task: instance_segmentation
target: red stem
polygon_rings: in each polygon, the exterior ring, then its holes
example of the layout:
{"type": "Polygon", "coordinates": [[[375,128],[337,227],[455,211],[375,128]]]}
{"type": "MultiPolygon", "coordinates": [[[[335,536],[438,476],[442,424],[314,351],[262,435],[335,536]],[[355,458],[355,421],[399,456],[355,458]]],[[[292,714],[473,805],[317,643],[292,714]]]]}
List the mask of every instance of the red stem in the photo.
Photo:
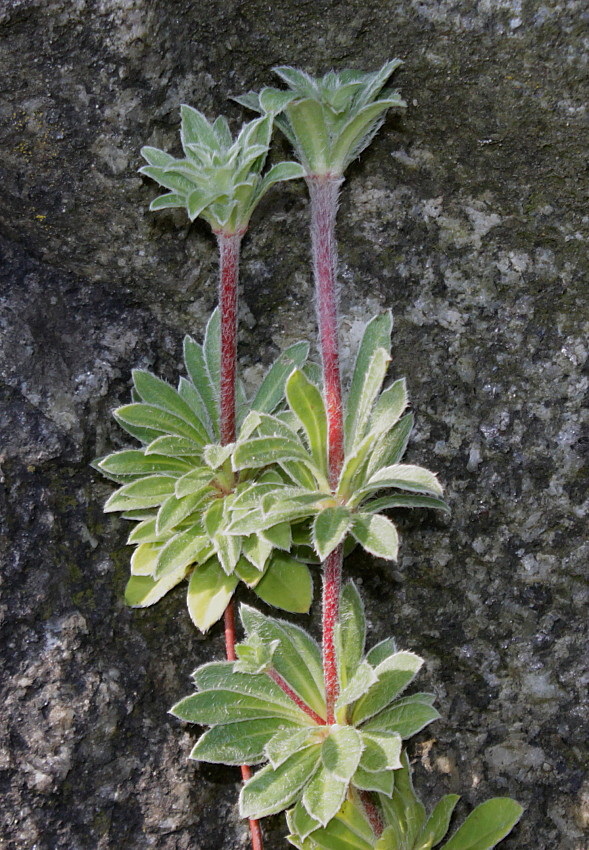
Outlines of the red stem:
{"type": "MultiPolygon", "coordinates": [[[[328,450],[329,478],[332,489],[336,489],[344,458],[344,428],[339,353],[336,274],[337,260],[335,225],[340,187],[343,180],[342,176],[326,175],[312,175],[306,178],[311,200],[311,228],[317,313],[322,357],[324,391],[328,424],[328,450]]],[[[343,547],[339,546],[326,560],[323,566],[323,663],[328,724],[335,723],[335,704],[339,690],[337,664],[334,641],[334,630],[338,617],[343,555],[343,547]]]]}
{"type": "Polygon", "coordinates": [[[221,232],[217,234],[220,259],[220,276],[219,299],[221,318],[221,375],[220,398],[220,421],[221,441],[223,445],[235,441],[235,399],[237,344],[237,312],[240,245],[243,233],[229,234],[221,232]]]}
{"type": "MultiPolygon", "coordinates": [[[[229,234],[217,232],[220,261],[219,299],[221,319],[221,365],[220,388],[220,432],[222,445],[234,442],[236,434],[235,388],[236,382],[237,343],[237,312],[240,245],[243,233],[229,234]]],[[[224,613],[224,623],[226,656],[229,661],[236,661],[235,644],[235,617],[233,601],[230,601],[224,613]]],[[[260,825],[257,820],[249,819],[252,850],[263,850],[263,839],[260,825]]],[[[252,776],[249,765],[241,765],[241,774],[244,782],[252,776]]]]}
{"type": "Polygon", "coordinates": [[[370,793],[365,791],[360,791],[359,793],[360,799],[374,833],[378,838],[382,834],[384,827],[383,821],[379,809],[372,801],[370,793]]]}
{"type": "Polygon", "coordinates": [[[304,702],[288,684],[280,674],[275,669],[271,668],[266,671],[268,675],[283,691],[297,706],[319,725],[325,725],[325,720],[318,715],[313,709],[304,702]]]}
{"type": "Polygon", "coordinates": [[[338,619],[343,556],[343,546],[341,545],[328,555],[323,565],[322,609],[323,615],[323,665],[326,696],[327,724],[335,724],[335,705],[339,691],[339,685],[336,653],[334,639],[335,626],[338,619]]]}

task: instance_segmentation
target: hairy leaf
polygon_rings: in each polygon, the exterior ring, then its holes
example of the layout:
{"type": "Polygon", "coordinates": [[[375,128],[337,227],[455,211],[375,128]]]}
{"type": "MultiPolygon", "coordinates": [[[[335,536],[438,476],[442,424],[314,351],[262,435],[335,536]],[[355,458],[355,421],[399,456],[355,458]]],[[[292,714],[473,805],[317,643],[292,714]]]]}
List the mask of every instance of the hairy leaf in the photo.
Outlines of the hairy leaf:
{"type": "Polygon", "coordinates": [[[324,559],[342,542],[352,522],[352,517],[349,510],[343,506],[324,508],[317,516],[313,525],[313,545],[319,556],[324,559]]]}
{"type": "Polygon", "coordinates": [[[316,771],[320,757],[318,748],[309,748],[295,754],[275,770],[270,764],[256,773],[242,788],[240,796],[240,811],[241,817],[258,818],[279,812],[286,808],[294,802],[303,786],[316,771]]]}
{"type": "Polygon", "coordinates": [[[255,592],[262,600],[271,605],[293,613],[307,613],[311,604],[313,592],[313,587],[311,575],[307,566],[280,552],[276,552],[272,557],[269,565],[262,579],[255,587],[255,592]]]}
{"type": "Polygon", "coordinates": [[[411,682],[423,664],[423,660],[413,653],[403,651],[389,657],[379,664],[375,671],[378,680],[360,700],[354,706],[352,716],[353,724],[357,725],[380,711],[392,702],[411,682]]]}
{"type": "Polygon", "coordinates": [[[443,846],[444,850],[491,850],[508,834],[519,820],[523,812],[523,808],[512,799],[504,797],[497,797],[489,800],[476,807],[461,826],[443,846]]]}
{"type": "Polygon", "coordinates": [[[186,569],[180,569],[158,580],[155,580],[148,576],[131,576],[127,584],[125,591],[125,601],[128,606],[141,608],[148,607],[156,603],[174,587],[183,580],[186,574],[186,569]]]}
{"type": "Polygon", "coordinates": [[[276,732],[289,728],[296,729],[296,725],[284,718],[269,718],[265,717],[257,720],[244,720],[213,727],[203,734],[191,752],[190,758],[200,761],[233,765],[247,764],[252,765],[265,761],[264,747],[276,732]]]}
{"type": "Polygon", "coordinates": [[[205,632],[222,616],[231,599],[238,582],[236,575],[228,576],[222,569],[217,559],[213,557],[203,564],[195,568],[191,576],[188,588],[187,601],[188,611],[193,622],[200,631],[205,632]]]}

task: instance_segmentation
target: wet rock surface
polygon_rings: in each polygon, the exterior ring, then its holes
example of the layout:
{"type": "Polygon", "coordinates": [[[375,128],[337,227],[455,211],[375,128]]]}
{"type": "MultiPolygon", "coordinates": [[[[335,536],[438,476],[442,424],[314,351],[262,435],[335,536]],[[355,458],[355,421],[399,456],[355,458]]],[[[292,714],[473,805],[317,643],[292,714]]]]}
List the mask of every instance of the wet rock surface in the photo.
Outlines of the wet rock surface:
{"type": "MultiPolygon", "coordinates": [[[[289,62],[316,72],[343,65],[371,69],[397,54],[407,62],[397,80],[410,106],[405,116],[391,118],[370,149],[350,170],[339,215],[343,352],[347,356],[363,322],[381,308],[393,307],[396,322],[393,373],[407,376],[418,423],[408,457],[441,473],[453,511],[446,520],[427,513],[401,514],[402,553],[397,566],[352,555],[347,571],[362,585],[374,642],[389,634],[427,659],[419,687],[437,692],[443,717],[413,747],[418,784],[429,802],[448,790],[463,794],[464,808],[493,794],[511,794],[527,807],[524,820],[502,847],[535,850],[587,850],[589,830],[587,616],[589,585],[587,569],[587,279],[587,5],[579,0],[374,2],[300,2],[227,4],[173,0],[6,0],[0,9],[1,141],[0,239],[2,574],[0,642],[3,671],[0,750],[1,848],[210,850],[247,847],[247,831],[236,815],[237,771],[186,762],[194,732],[166,714],[171,704],[190,690],[189,674],[199,663],[223,655],[220,628],[202,639],[189,624],[180,590],[149,611],[129,611],[122,602],[128,559],[125,521],[101,513],[110,486],[88,467],[92,457],[126,444],[109,411],[128,398],[131,367],[146,367],[171,380],[177,374],[183,333],[200,334],[215,301],[216,249],[204,225],[188,226],[181,215],[146,212],[157,188],[137,176],[139,146],[148,143],[177,151],[178,104],[189,101],[211,116],[226,110],[238,126],[242,112],[225,98],[270,81],[272,64],[289,62]]],[[[284,343],[314,335],[304,186],[288,185],[266,197],[243,248],[240,365],[254,377],[284,343]]],[[[267,850],[286,846],[281,817],[266,822],[267,850]]]]}

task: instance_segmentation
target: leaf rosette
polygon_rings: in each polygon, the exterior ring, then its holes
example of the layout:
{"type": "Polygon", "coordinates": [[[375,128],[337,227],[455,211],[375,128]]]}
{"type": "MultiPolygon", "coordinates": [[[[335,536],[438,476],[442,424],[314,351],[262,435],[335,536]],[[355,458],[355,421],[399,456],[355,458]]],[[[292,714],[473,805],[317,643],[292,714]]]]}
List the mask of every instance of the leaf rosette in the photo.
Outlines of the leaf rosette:
{"type": "Polygon", "coordinates": [[[388,797],[393,794],[396,773],[401,767],[402,740],[411,736],[439,717],[430,694],[403,695],[423,664],[421,658],[410,652],[398,651],[393,640],[385,640],[364,654],[366,625],[362,602],[354,585],[349,582],[341,593],[341,618],[336,632],[340,693],[336,706],[336,722],[327,726],[321,650],[315,641],[299,627],[264,615],[247,606],[241,606],[241,618],[248,639],[238,647],[238,662],[213,662],[198,668],[192,676],[199,692],[184,699],[172,708],[172,714],[186,721],[210,726],[193,749],[190,758],[215,763],[254,765],[269,761],[242,788],[239,807],[243,817],[260,818],[294,806],[295,821],[307,824],[307,834],[326,824],[337,814],[351,789],[377,791],[388,797]]]}
{"type": "Polygon", "coordinates": [[[345,458],[337,486],[332,490],[328,480],[328,439],[325,406],[320,387],[301,368],[294,369],[287,379],[285,390],[290,415],[277,416],[253,412],[246,420],[247,439],[238,442],[232,455],[233,470],[240,471],[277,466],[290,486],[266,487],[252,481],[248,493],[251,509],[242,514],[236,513],[226,529],[229,535],[251,534],[292,524],[294,552],[308,560],[324,560],[339,544],[346,543],[349,549],[359,543],[370,555],[396,561],[399,542],[395,524],[381,512],[392,508],[413,507],[449,510],[442,498],[442,488],[435,474],[424,468],[401,462],[413,428],[413,415],[406,412],[408,398],[404,379],[397,380],[381,391],[390,361],[392,317],[389,311],[371,320],[366,327],[356,358],[345,409],[345,458]],[[384,495],[385,490],[395,491],[384,495]]]}
{"type": "Polygon", "coordinates": [[[389,108],[402,108],[406,106],[397,90],[383,88],[389,78],[402,63],[398,58],[387,62],[379,71],[368,73],[355,70],[331,71],[321,77],[315,78],[296,68],[284,66],[273,69],[289,88],[285,90],[270,87],[235,98],[238,103],[259,113],[274,116],[276,124],[293,146],[308,176],[340,176],[349,164],[367,147],[382,124],[389,108]]]}
{"type": "Polygon", "coordinates": [[[265,116],[245,124],[234,141],[226,117],[220,116],[211,124],[200,111],[184,104],[181,108],[181,140],[185,157],[179,159],[157,148],[148,146],[142,148],[141,153],[148,164],[140,169],[140,173],[152,178],[170,192],[155,199],[150,206],[151,211],[175,208],[185,208],[191,221],[202,216],[216,233],[244,233],[255,208],[266,192],[276,183],[305,176],[300,164],[293,162],[279,162],[262,174],[269,148],[272,131],[272,116],[265,116]]]}
{"type": "Polygon", "coordinates": [[[449,830],[451,818],[460,796],[453,794],[443,796],[428,816],[424,806],[415,793],[412,782],[408,756],[403,752],[401,768],[395,772],[395,785],[392,796],[378,794],[378,809],[384,830],[377,836],[358,795],[350,795],[336,816],[326,825],[310,830],[295,807],[287,813],[287,820],[291,833],[288,837],[290,843],[301,850],[401,850],[429,850],[440,845],[440,850],[491,850],[515,827],[523,812],[522,807],[512,799],[503,797],[492,798],[478,805],[445,843],[441,845],[449,830]]]}
{"type": "MultiPolygon", "coordinates": [[[[122,428],[142,444],[140,448],[119,451],[98,460],[95,465],[104,475],[122,485],[106,502],[105,512],[119,512],[136,523],[127,541],[135,547],[131,560],[131,576],[124,595],[129,606],[146,607],[155,603],[187,577],[189,581],[187,603],[192,620],[204,632],[221,617],[240,579],[268,603],[293,612],[307,612],[312,598],[312,581],[307,565],[289,555],[290,528],[286,526],[239,535],[225,533],[228,525],[247,504],[253,483],[262,492],[273,490],[285,483],[282,472],[271,469],[233,471],[230,458],[235,445],[220,446],[219,413],[220,334],[219,313],[215,311],[208,323],[202,347],[188,336],[184,342],[184,359],[188,377],[181,377],[177,389],[147,371],[134,370],[133,403],[118,408],[113,415],[122,428]]],[[[287,348],[270,368],[253,399],[248,403],[241,381],[237,388],[237,422],[242,424],[248,410],[280,418],[285,382],[293,367],[302,368],[308,353],[308,343],[298,342],[287,348]]]]}

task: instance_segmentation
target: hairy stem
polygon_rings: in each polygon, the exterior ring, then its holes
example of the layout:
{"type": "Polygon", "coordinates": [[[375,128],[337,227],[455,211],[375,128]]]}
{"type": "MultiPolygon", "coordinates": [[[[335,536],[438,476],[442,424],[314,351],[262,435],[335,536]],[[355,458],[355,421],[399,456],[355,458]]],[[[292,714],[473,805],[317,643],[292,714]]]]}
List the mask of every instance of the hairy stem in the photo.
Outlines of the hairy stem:
{"type": "Polygon", "coordinates": [[[284,679],[274,668],[271,668],[266,671],[268,675],[298,707],[319,725],[325,725],[325,720],[318,715],[313,709],[304,702],[288,684],[284,679]]]}
{"type": "MultiPolygon", "coordinates": [[[[221,325],[221,366],[220,389],[220,425],[221,443],[225,445],[235,441],[236,433],[236,412],[235,408],[237,347],[237,318],[239,262],[242,233],[231,234],[217,233],[220,263],[219,298],[221,325]]],[[[224,623],[226,656],[229,661],[236,661],[235,644],[235,619],[234,604],[231,600],[224,613],[224,623]]],[[[260,825],[257,820],[249,819],[252,850],[263,850],[263,839],[260,825]]],[[[248,765],[241,765],[241,774],[244,782],[251,777],[251,771],[248,765]]]]}
{"type": "Polygon", "coordinates": [[[235,407],[236,366],[237,356],[237,314],[239,263],[240,249],[242,234],[227,234],[222,232],[217,234],[220,259],[220,272],[219,299],[221,319],[221,354],[220,421],[221,441],[223,445],[235,441],[236,412],[235,407]]]}
{"type": "MultiPolygon", "coordinates": [[[[332,489],[336,488],[344,458],[344,427],[339,352],[336,273],[337,259],[337,249],[335,235],[335,224],[340,186],[343,181],[342,176],[324,175],[310,175],[307,180],[311,201],[311,227],[316,303],[322,361],[324,390],[328,427],[328,446],[329,478],[332,489]]],[[[340,546],[326,558],[323,569],[323,662],[328,724],[335,723],[335,704],[338,694],[337,662],[334,643],[334,630],[338,617],[343,555],[343,548],[340,546]]]]}
{"type": "Polygon", "coordinates": [[[371,799],[372,795],[368,792],[364,791],[360,791],[359,794],[360,799],[374,833],[378,838],[383,833],[384,826],[380,811],[376,804],[371,799]]]}
{"type": "Polygon", "coordinates": [[[336,279],[337,251],[335,236],[335,224],[340,186],[344,178],[320,175],[307,177],[311,203],[311,228],[316,305],[320,339],[324,387],[328,424],[329,473],[332,488],[336,487],[344,456],[344,433],[339,351],[336,279]]]}

